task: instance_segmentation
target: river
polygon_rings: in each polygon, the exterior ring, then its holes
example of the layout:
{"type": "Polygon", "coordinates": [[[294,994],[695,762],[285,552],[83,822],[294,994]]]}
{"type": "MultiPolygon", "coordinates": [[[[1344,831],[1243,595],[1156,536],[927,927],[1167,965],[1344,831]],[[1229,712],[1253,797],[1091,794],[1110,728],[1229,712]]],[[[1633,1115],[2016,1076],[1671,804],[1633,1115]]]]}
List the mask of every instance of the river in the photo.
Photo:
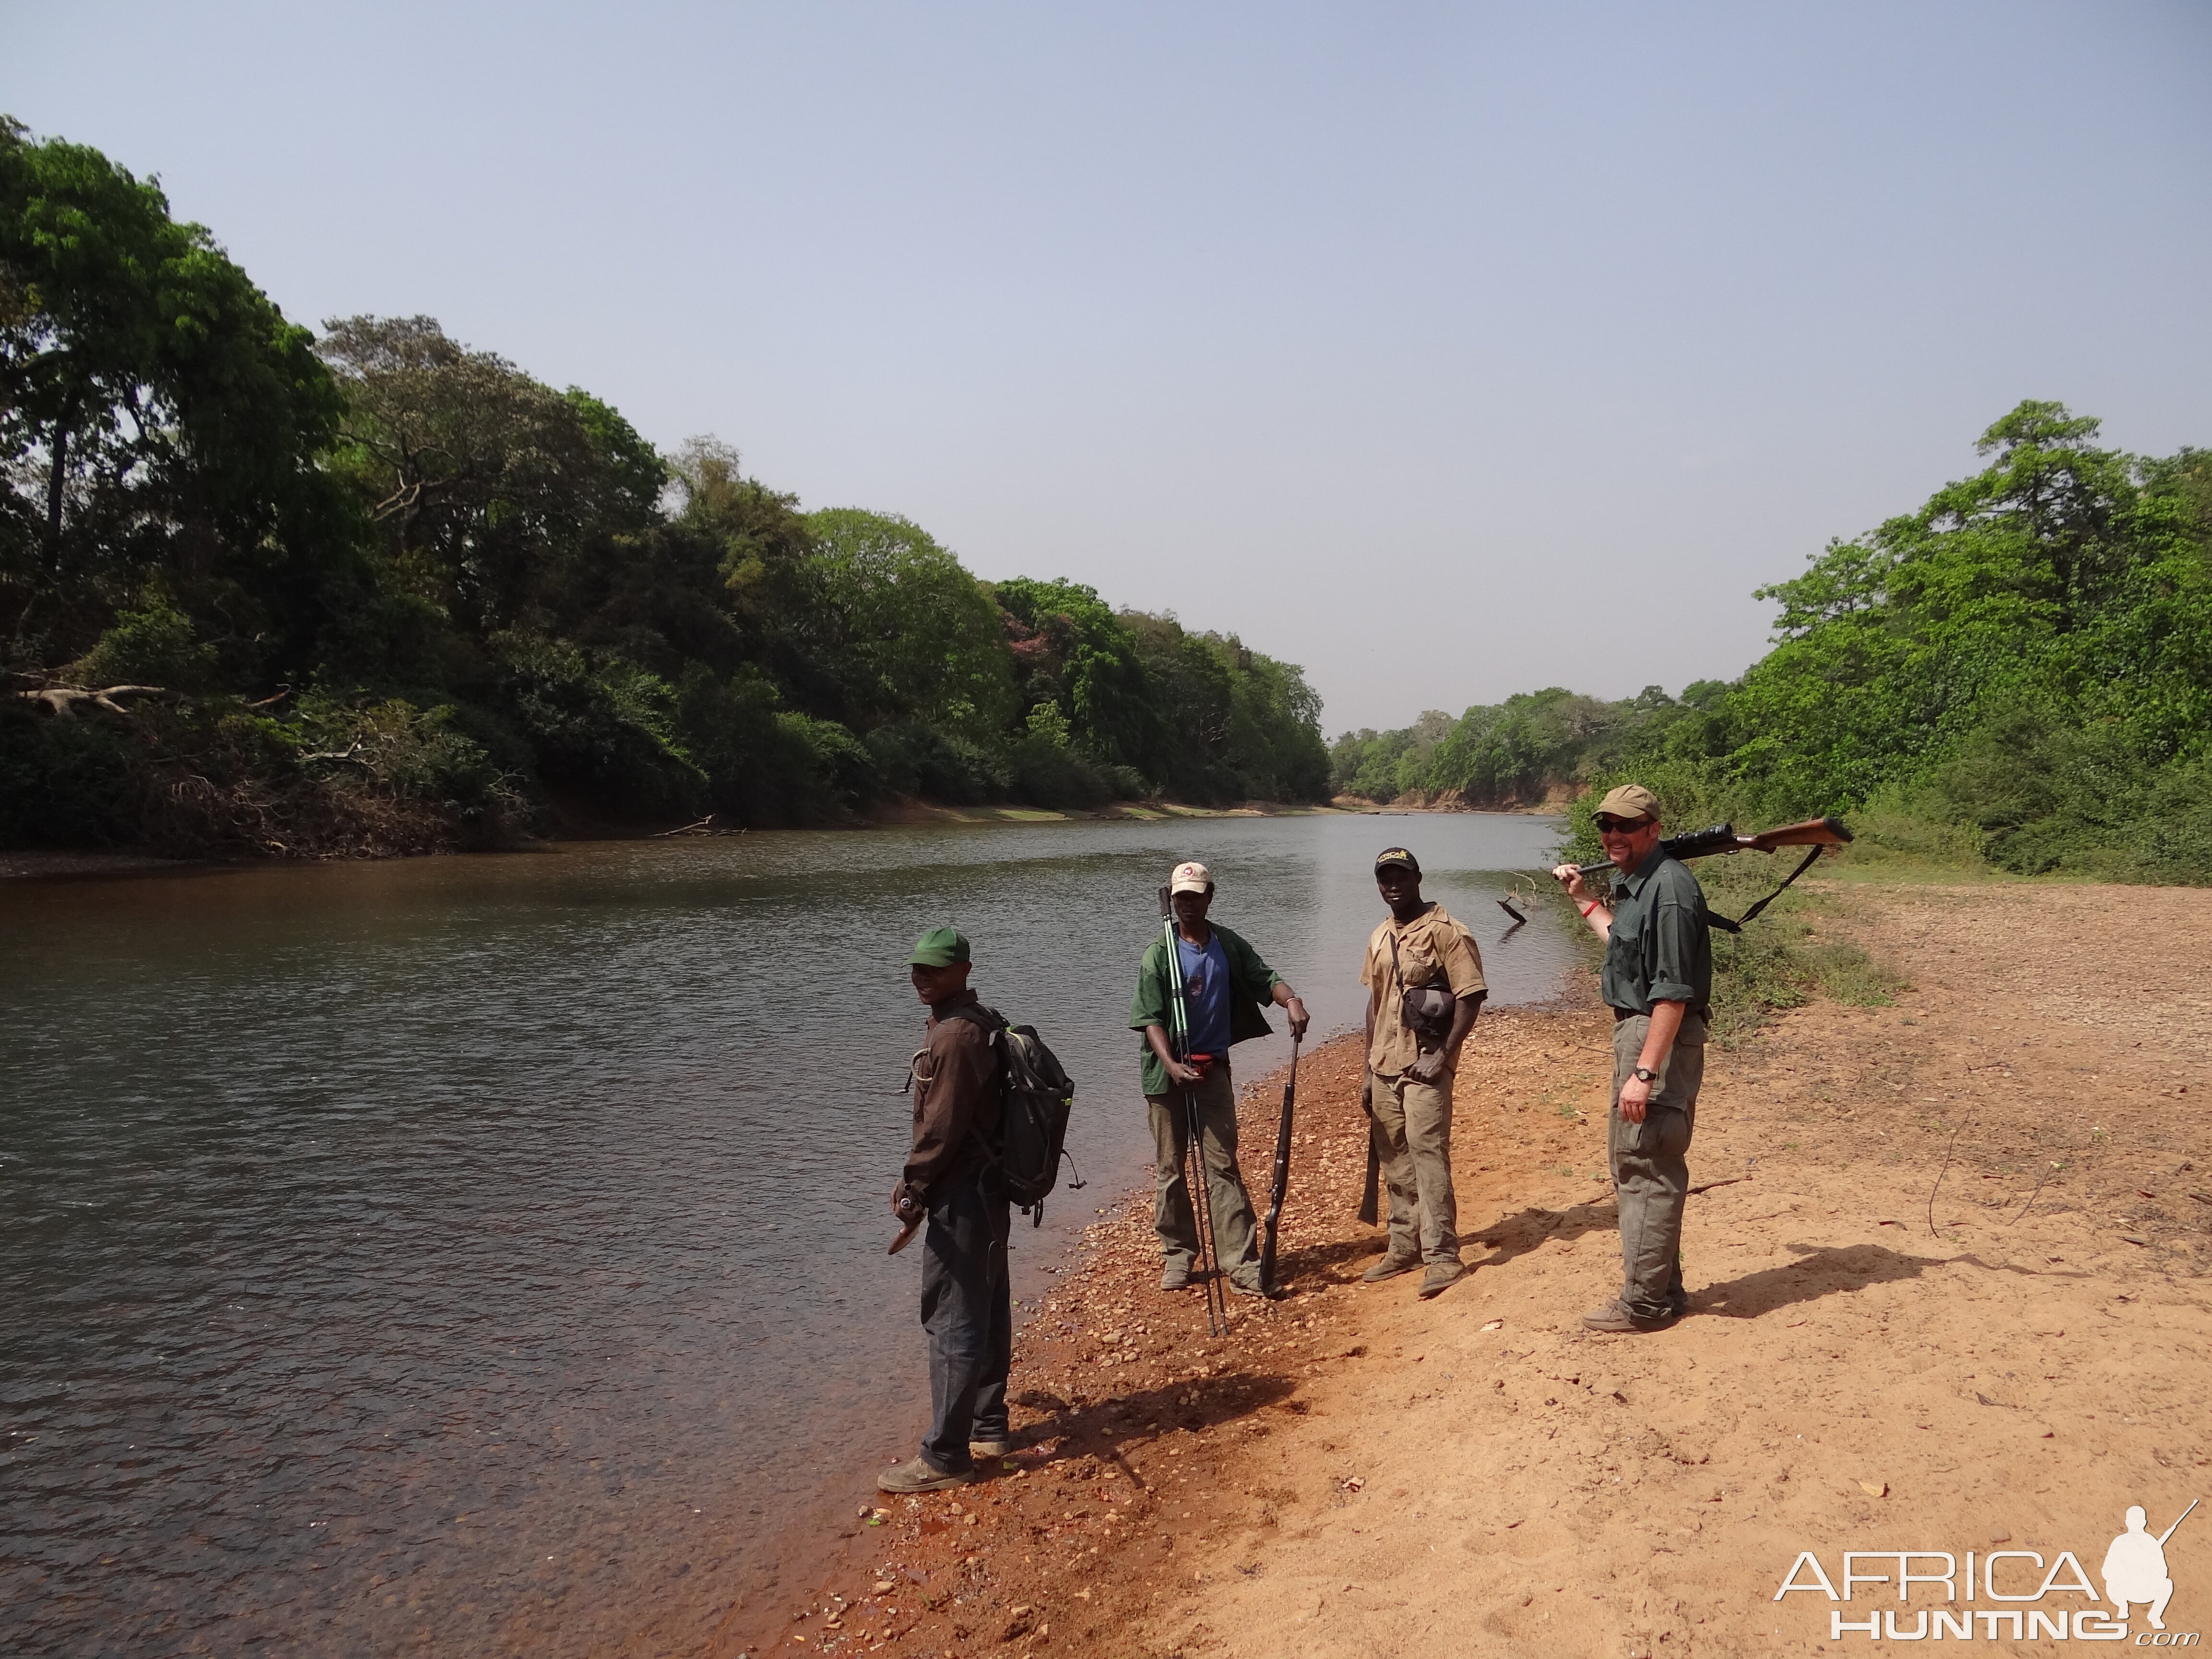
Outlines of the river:
{"type": "MultiPolygon", "coordinates": [[[[1214,867],[1218,919],[1245,933],[1308,1000],[1320,1036],[1358,1021],[1359,946],[1380,912],[1370,872],[1375,850],[1401,836],[1429,868],[1426,889],[1474,928],[1498,1001],[1549,1000],[1573,955],[1555,908],[1506,937],[1500,873],[1546,863],[1554,819],[1441,815],[988,824],[564,845],[531,854],[0,884],[0,1607],[15,1655],[685,1651],[774,1580],[784,1548],[825,1525],[823,1490],[912,1450],[927,1411],[914,1254],[888,1260],[886,1197],[905,1147],[904,1068],[922,1024],[902,963],[917,931],[951,921],[972,937],[983,1000],[1042,1030],[1079,1084],[1071,1146],[1088,1186],[1054,1195],[1043,1229],[1016,1233],[1017,1294],[1030,1297],[1079,1226],[1149,1176],[1127,1000],[1168,868],[1187,856],[1214,867]]],[[[1288,1054],[1283,1036],[1237,1050],[1238,1075],[1254,1079],[1288,1054]]]]}

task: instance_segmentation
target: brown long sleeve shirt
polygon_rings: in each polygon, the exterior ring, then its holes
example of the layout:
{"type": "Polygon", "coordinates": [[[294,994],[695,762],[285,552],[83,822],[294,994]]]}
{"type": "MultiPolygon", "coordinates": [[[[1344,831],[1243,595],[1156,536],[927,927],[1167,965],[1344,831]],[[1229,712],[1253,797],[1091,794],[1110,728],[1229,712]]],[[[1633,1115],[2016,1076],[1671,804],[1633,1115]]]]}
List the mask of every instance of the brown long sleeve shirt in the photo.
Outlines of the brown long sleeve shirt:
{"type": "Polygon", "coordinates": [[[981,1006],[973,991],[965,991],[932,1008],[925,1048],[916,1057],[912,1092],[912,1146],[894,1200],[908,1197],[927,1209],[957,1182],[972,1173],[983,1160],[976,1135],[993,1140],[1000,1132],[999,1054],[994,1036],[969,1018],[947,1017],[955,1006],[981,1006]]]}

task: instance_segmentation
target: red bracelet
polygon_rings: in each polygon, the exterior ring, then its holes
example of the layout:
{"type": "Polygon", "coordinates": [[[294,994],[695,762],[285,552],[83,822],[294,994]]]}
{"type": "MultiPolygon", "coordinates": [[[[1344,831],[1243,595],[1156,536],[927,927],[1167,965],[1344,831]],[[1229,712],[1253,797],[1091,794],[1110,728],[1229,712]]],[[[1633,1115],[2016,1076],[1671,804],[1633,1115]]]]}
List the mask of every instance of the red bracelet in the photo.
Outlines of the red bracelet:
{"type": "Polygon", "coordinates": [[[1588,918],[1598,906],[1599,902],[1594,900],[1587,906],[1582,908],[1581,914],[1584,919],[1588,918]]]}

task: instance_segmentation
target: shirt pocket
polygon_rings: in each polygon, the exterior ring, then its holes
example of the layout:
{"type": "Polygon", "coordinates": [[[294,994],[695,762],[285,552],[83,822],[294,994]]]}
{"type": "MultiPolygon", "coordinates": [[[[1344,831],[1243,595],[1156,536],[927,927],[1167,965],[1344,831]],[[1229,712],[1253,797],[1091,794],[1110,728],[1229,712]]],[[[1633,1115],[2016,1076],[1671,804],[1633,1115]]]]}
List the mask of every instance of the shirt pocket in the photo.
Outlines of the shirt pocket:
{"type": "Polygon", "coordinates": [[[1402,985],[1410,988],[1444,982],[1447,977],[1444,969],[1426,940],[1401,942],[1397,965],[1402,985]]]}
{"type": "Polygon", "coordinates": [[[1631,974],[1640,979],[1644,977],[1645,938],[1649,923],[1648,916],[1639,914],[1632,914],[1625,919],[1617,916],[1608,933],[1608,951],[1617,971],[1631,974]]]}

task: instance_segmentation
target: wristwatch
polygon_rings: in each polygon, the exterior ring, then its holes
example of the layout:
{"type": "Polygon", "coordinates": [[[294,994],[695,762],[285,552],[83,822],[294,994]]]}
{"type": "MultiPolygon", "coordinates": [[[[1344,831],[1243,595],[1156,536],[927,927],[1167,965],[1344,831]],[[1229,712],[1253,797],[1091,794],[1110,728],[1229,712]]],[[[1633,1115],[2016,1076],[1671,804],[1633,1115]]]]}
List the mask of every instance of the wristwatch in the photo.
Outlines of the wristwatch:
{"type": "Polygon", "coordinates": [[[1632,1075],[1635,1079],[1654,1085],[1658,1079],[1658,1073],[1651,1069],[1639,1066],[1634,1069],[1632,1075]]]}

